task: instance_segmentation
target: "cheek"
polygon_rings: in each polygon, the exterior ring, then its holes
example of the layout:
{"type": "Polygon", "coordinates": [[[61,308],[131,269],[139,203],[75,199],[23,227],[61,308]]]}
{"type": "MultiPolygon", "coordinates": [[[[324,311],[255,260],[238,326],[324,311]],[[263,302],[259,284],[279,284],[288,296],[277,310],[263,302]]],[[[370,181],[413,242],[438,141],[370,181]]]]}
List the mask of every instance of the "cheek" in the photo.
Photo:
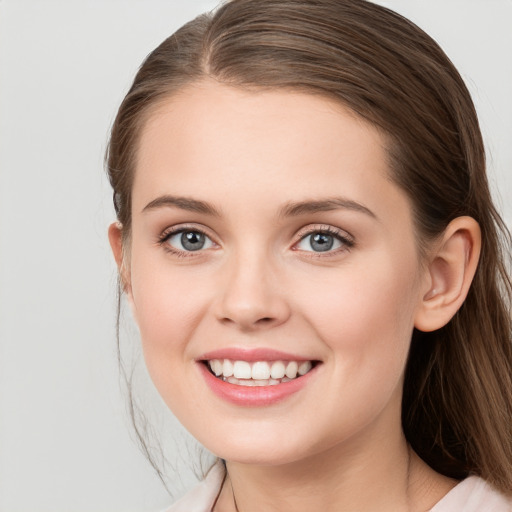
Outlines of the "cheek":
{"type": "Polygon", "coordinates": [[[144,352],[149,366],[152,358],[158,359],[162,354],[182,359],[186,356],[187,343],[196,327],[199,319],[209,300],[210,293],[205,280],[186,271],[172,270],[165,262],[158,259],[141,259],[134,258],[132,269],[132,291],[134,315],[140,330],[144,352]]]}
{"type": "MultiPolygon", "coordinates": [[[[404,261],[402,266],[395,261],[384,257],[372,260],[372,265],[360,265],[340,270],[339,274],[323,280],[317,288],[318,293],[310,294],[309,305],[300,308],[307,313],[308,322],[315,327],[320,336],[334,353],[344,361],[350,361],[354,368],[368,368],[371,372],[377,368],[402,368],[406,359],[413,327],[417,293],[415,284],[417,277],[415,266],[404,261]],[[390,362],[383,366],[383,361],[390,362]]],[[[305,289],[296,295],[305,297],[307,293],[305,289]]]]}
{"type": "Polygon", "coordinates": [[[204,285],[204,279],[192,279],[186,272],[170,271],[168,265],[156,265],[154,261],[147,264],[139,262],[132,277],[134,312],[139,329],[145,363],[152,381],[166,403],[179,417],[187,418],[189,409],[200,408],[202,399],[201,391],[190,387],[190,383],[196,378],[191,363],[191,340],[197,329],[208,303],[209,291],[204,285]],[[187,400],[183,402],[185,395],[187,400]]]}

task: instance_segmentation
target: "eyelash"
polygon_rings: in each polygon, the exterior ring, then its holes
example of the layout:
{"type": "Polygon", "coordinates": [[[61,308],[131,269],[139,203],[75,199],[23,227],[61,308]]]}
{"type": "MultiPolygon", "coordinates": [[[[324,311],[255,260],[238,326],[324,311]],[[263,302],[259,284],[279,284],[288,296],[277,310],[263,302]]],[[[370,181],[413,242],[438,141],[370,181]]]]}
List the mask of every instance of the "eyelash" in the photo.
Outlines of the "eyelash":
{"type": "MultiPolygon", "coordinates": [[[[321,258],[337,255],[341,252],[350,251],[355,245],[354,239],[347,233],[343,234],[340,230],[327,225],[315,225],[307,228],[298,233],[299,240],[293,244],[292,250],[299,251],[306,253],[305,257],[316,258],[323,257],[321,258]],[[331,236],[341,243],[342,247],[333,250],[321,251],[309,251],[298,249],[297,246],[309,236],[319,234],[331,236]]],[[[180,225],[182,226],[166,229],[158,238],[158,244],[164,248],[167,252],[179,257],[198,257],[204,250],[192,251],[183,251],[175,248],[167,243],[171,237],[184,232],[193,232],[201,234],[210,240],[213,244],[217,245],[206,231],[195,225],[180,225]]]]}
{"type": "Polygon", "coordinates": [[[323,252],[319,251],[300,251],[306,254],[305,257],[316,258],[323,258],[331,256],[335,256],[342,252],[349,251],[355,246],[355,242],[352,236],[347,233],[327,225],[314,225],[316,226],[309,227],[299,233],[299,241],[294,244],[292,250],[299,251],[301,250],[296,248],[297,245],[308,237],[315,234],[319,234],[331,236],[341,243],[342,247],[336,249],[323,252]]]}
{"type": "Polygon", "coordinates": [[[182,251],[173,247],[166,242],[173,236],[182,233],[191,232],[198,233],[209,239],[213,244],[217,245],[206,231],[197,226],[193,225],[189,226],[185,225],[178,226],[167,229],[158,237],[158,244],[163,247],[164,250],[178,257],[196,257],[203,252],[202,250],[194,251],[182,251]]]}

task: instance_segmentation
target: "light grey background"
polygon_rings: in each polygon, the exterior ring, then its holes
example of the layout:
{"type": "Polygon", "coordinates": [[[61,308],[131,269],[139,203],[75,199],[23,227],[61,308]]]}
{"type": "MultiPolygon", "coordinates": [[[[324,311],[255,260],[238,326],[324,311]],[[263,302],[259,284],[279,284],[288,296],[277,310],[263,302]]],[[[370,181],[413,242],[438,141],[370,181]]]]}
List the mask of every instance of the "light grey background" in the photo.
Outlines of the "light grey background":
{"type": "MultiPolygon", "coordinates": [[[[0,0],[0,512],[75,512],[158,511],[171,501],[133,442],[118,376],[114,337],[115,272],[106,237],[107,226],[114,218],[108,183],[102,172],[102,160],[109,126],[140,62],[156,45],[194,15],[215,6],[215,0],[46,0],[0,0]]],[[[512,0],[390,0],[380,2],[410,17],[439,41],[463,74],[477,104],[489,153],[491,182],[510,227],[512,211],[512,0]]],[[[183,460],[187,458],[186,437],[172,419],[167,416],[158,423],[176,442],[169,450],[186,445],[176,463],[183,482],[173,478],[172,488],[178,496],[193,480],[183,460]]],[[[151,408],[161,406],[140,372],[141,396],[151,408]]],[[[137,354],[137,336],[124,336],[133,340],[128,350],[137,354]]]]}

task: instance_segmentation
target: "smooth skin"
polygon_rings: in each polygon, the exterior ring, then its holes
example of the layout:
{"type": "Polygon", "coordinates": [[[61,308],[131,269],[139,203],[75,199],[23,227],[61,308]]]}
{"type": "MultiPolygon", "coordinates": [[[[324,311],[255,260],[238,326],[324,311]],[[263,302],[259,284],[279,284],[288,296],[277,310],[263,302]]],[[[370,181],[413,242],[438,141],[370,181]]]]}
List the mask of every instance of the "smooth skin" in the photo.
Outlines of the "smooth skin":
{"type": "Polygon", "coordinates": [[[431,246],[425,261],[420,259],[410,200],[392,180],[386,157],[385,138],[373,127],[330,99],[291,91],[245,91],[206,80],[184,89],[156,106],[142,131],[134,180],[132,234],[123,248],[121,226],[112,223],[108,234],[141,335],[144,355],[150,374],[164,401],[189,431],[207,448],[227,461],[228,476],[215,510],[225,512],[234,511],[233,492],[240,512],[264,511],[428,511],[456,483],[434,472],[408,448],[400,423],[403,376],[413,327],[434,331],[450,320],[464,300],[476,268],[480,245],[479,225],[469,217],[456,218],[431,246]],[[263,407],[245,407],[224,401],[208,389],[196,359],[206,352],[227,347],[272,348],[321,362],[305,387],[283,401],[263,407]],[[324,247],[333,246],[321,252],[313,236],[323,235],[324,247]],[[188,233],[195,245],[183,244],[183,233],[188,233]]]}

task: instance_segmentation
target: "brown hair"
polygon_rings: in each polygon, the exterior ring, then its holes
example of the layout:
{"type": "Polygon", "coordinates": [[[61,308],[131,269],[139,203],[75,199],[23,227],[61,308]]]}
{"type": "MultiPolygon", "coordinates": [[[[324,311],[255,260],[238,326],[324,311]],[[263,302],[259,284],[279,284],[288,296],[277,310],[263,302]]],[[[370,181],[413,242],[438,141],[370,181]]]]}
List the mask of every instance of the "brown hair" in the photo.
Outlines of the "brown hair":
{"type": "Polygon", "coordinates": [[[156,104],[187,85],[207,77],[236,87],[293,89],[334,98],[386,133],[392,178],[412,199],[420,249],[424,243],[439,235],[451,220],[465,214],[477,220],[482,230],[482,249],[480,263],[466,301],[450,323],[438,331],[428,333],[414,332],[405,377],[402,411],[403,431],[414,450],[439,473],[459,479],[473,473],[481,476],[503,492],[512,493],[512,358],[510,304],[512,287],[506,265],[511,239],[491,200],[485,169],[484,147],[474,106],[465,84],[449,59],[431,38],[411,22],[388,9],[363,0],[231,0],[212,13],[199,16],[162,43],[146,58],[121,106],[113,126],[107,157],[108,172],[114,192],[114,205],[126,239],[130,238],[131,194],[138,140],[142,127],[156,104]]]}

